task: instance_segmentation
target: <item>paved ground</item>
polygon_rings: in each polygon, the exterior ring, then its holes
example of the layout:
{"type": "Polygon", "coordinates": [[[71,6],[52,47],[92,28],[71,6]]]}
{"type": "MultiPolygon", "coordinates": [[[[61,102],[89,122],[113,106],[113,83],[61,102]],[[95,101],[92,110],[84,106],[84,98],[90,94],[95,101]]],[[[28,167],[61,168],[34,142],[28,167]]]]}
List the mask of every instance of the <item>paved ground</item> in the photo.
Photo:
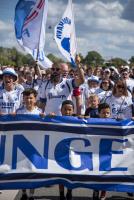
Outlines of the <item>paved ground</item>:
{"type": "Polygon", "coordinates": [[[14,200],[16,197],[19,191],[17,190],[3,190],[1,191],[0,192],[0,200],[14,200]]]}
{"type": "MultiPolygon", "coordinates": [[[[60,199],[58,197],[58,186],[55,186],[47,188],[36,189],[35,194],[34,196],[36,200],[56,200],[60,199]]],[[[73,200],[92,200],[92,190],[77,188],[79,189],[74,189],[73,192],[73,200]]],[[[107,194],[107,200],[127,200],[134,199],[134,196],[133,198],[129,198],[126,193],[109,192],[107,194]]],[[[21,193],[20,191],[14,200],[19,200],[20,198],[21,193]]],[[[6,200],[5,198],[4,200],[6,200]]],[[[0,199],[1,200],[1,197],[0,199]]]]}

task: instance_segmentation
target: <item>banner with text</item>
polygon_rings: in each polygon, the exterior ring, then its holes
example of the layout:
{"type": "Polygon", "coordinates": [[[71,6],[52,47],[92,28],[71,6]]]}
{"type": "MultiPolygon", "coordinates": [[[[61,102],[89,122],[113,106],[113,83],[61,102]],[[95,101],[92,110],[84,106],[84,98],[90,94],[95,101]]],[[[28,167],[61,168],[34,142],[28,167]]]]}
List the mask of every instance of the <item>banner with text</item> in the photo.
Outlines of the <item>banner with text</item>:
{"type": "Polygon", "coordinates": [[[125,120],[117,121],[113,119],[80,119],[76,117],[57,117],[49,118],[51,117],[40,118],[39,116],[23,115],[19,115],[17,116],[4,116],[0,117],[0,189],[17,189],[41,187],[46,185],[61,184],[71,188],[82,187],[100,190],[109,190],[129,192],[134,192],[134,122],[130,120],[125,120]]]}

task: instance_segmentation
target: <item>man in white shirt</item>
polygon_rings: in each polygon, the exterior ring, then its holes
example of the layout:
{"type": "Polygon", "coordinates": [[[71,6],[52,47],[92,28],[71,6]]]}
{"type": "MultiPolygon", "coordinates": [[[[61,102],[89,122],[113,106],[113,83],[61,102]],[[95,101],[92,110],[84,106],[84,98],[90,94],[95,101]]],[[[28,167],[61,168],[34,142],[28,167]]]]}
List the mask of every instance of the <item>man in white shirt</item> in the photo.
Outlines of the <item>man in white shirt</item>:
{"type": "Polygon", "coordinates": [[[123,69],[121,75],[122,78],[126,81],[127,87],[130,92],[132,92],[132,91],[134,87],[134,81],[131,77],[130,79],[130,74],[128,70],[129,69],[123,69]]]}
{"type": "Polygon", "coordinates": [[[67,64],[65,63],[61,63],[62,73],[62,77],[64,78],[68,78],[69,70],[69,68],[67,64]]]}
{"type": "Polygon", "coordinates": [[[39,92],[39,98],[41,102],[44,107],[45,113],[48,114],[53,112],[57,115],[61,115],[61,111],[60,113],[62,102],[68,99],[69,100],[71,100],[71,95],[73,88],[80,86],[84,81],[84,72],[82,68],[79,63],[79,57],[77,57],[78,69],[78,78],[76,79],[71,79],[63,78],[62,75],[62,67],[60,63],[54,63],[52,66],[52,73],[50,81],[47,81],[41,85],[39,92]]]}

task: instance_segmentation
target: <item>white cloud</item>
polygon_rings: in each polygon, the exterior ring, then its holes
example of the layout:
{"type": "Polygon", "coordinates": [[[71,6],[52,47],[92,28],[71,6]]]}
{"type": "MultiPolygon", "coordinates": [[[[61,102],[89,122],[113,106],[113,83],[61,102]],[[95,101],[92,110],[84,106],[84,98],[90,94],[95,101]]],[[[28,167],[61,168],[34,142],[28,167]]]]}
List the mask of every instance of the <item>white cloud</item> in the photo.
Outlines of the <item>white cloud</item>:
{"type": "MultiPolygon", "coordinates": [[[[99,52],[102,56],[107,57],[112,57],[112,56],[125,58],[129,58],[134,55],[134,24],[131,20],[127,20],[122,18],[122,14],[126,8],[125,6],[131,1],[125,0],[126,3],[122,3],[123,0],[86,0],[82,1],[75,0],[74,7],[74,11],[76,28],[76,32],[78,47],[78,52],[80,52],[85,56],[88,51],[94,50],[99,52]]],[[[51,53],[51,52],[56,55],[61,55],[59,51],[53,38],[54,27],[58,22],[66,9],[67,1],[49,0],[49,6],[48,17],[46,31],[46,39],[45,50],[46,54],[51,53]],[[49,29],[49,25],[51,28],[49,29]]],[[[13,23],[7,23],[0,21],[0,45],[5,46],[15,46],[19,48],[15,38],[14,31],[13,23]]],[[[134,6],[132,9],[134,12],[134,6]]],[[[128,11],[128,5],[127,8],[128,11]]]]}
{"type": "Polygon", "coordinates": [[[11,24],[5,22],[0,20],[0,31],[10,31],[12,28],[11,24]]]}
{"type": "Polygon", "coordinates": [[[108,56],[112,56],[112,54],[117,57],[118,56],[122,56],[120,57],[125,58],[133,55],[132,49],[133,41],[134,25],[132,22],[125,20],[121,18],[124,8],[122,4],[119,3],[119,1],[114,1],[106,3],[106,1],[100,2],[102,1],[96,1],[94,0],[82,7],[83,6],[76,5],[76,18],[78,19],[75,19],[77,28],[76,31],[78,37],[80,37],[78,41],[78,46],[80,45],[81,48],[85,55],[89,50],[94,50],[98,51],[103,55],[108,56]],[[82,38],[83,36],[86,41],[82,46],[82,38]],[[130,46],[131,50],[131,53],[129,48],[125,48],[127,46],[125,45],[130,46]],[[124,45],[124,49],[122,48],[123,46],[124,45]],[[80,25],[77,24],[79,23],[80,25]]]}
{"type": "Polygon", "coordinates": [[[88,3],[90,4],[85,5],[85,9],[90,12],[90,16],[91,15],[98,18],[105,18],[106,20],[106,17],[119,16],[120,16],[122,11],[123,11],[123,7],[120,3],[116,1],[111,3],[104,3],[99,1],[95,1],[92,3],[88,3]]]}

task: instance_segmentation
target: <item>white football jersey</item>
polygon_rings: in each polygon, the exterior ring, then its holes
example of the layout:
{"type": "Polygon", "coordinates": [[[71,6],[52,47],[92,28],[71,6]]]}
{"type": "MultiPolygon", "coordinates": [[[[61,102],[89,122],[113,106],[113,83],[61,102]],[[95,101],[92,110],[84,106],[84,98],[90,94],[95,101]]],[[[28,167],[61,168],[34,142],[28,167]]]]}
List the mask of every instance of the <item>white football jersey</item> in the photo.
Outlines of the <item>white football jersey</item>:
{"type": "Polygon", "coordinates": [[[56,85],[55,85],[49,81],[43,82],[40,88],[39,87],[39,91],[38,95],[40,96],[37,98],[43,101],[44,100],[46,104],[45,109],[45,113],[48,114],[52,112],[53,112],[57,115],[61,115],[61,111],[60,113],[62,102],[68,99],[69,100],[71,100],[71,93],[73,89],[73,80],[71,79],[62,79],[61,82],[56,85]]]}
{"type": "Polygon", "coordinates": [[[106,104],[107,102],[110,106],[111,112],[112,117],[115,118],[119,117],[120,118],[131,118],[132,116],[132,98],[129,96],[125,97],[125,96],[120,97],[116,97],[112,95],[106,99],[106,104]]]}
{"type": "Polygon", "coordinates": [[[25,89],[34,88],[37,92],[41,84],[42,80],[38,79],[34,81],[34,85],[33,82],[31,83],[26,82],[22,84],[24,88],[25,89]]]}
{"type": "Polygon", "coordinates": [[[17,114],[29,114],[33,115],[31,114],[35,115],[33,114],[37,115],[35,114],[39,115],[41,113],[41,109],[40,109],[37,107],[35,107],[32,111],[26,110],[28,109],[24,106],[22,107],[17,110],[17,114]]]}
{"type": "Polygon", "coordinates": [[[134,87],[134,80],[130,78],[126,80],[127,87],[132,93],[132,91],[134,87]]]}
{"type": "Polygon", "coordinates": [[[16,111],[20,106],[22,102],[22,89],[20,89],[16,87],[14,87],[16,88],[11,91],[8,91],[4,89],[1,89],[0,92],[0,112],[4,114],[9,114],[15,112],[16,112],[16,111]]]}
{"type": "Polygon", "coordinates": [[[104,103],[106,101],[107,97],[108,97],[112,95],[112,90],[108,90],[110,91],[103,91],[100,93],[98,95],[100,102],[100,103],[104,103]]]}

